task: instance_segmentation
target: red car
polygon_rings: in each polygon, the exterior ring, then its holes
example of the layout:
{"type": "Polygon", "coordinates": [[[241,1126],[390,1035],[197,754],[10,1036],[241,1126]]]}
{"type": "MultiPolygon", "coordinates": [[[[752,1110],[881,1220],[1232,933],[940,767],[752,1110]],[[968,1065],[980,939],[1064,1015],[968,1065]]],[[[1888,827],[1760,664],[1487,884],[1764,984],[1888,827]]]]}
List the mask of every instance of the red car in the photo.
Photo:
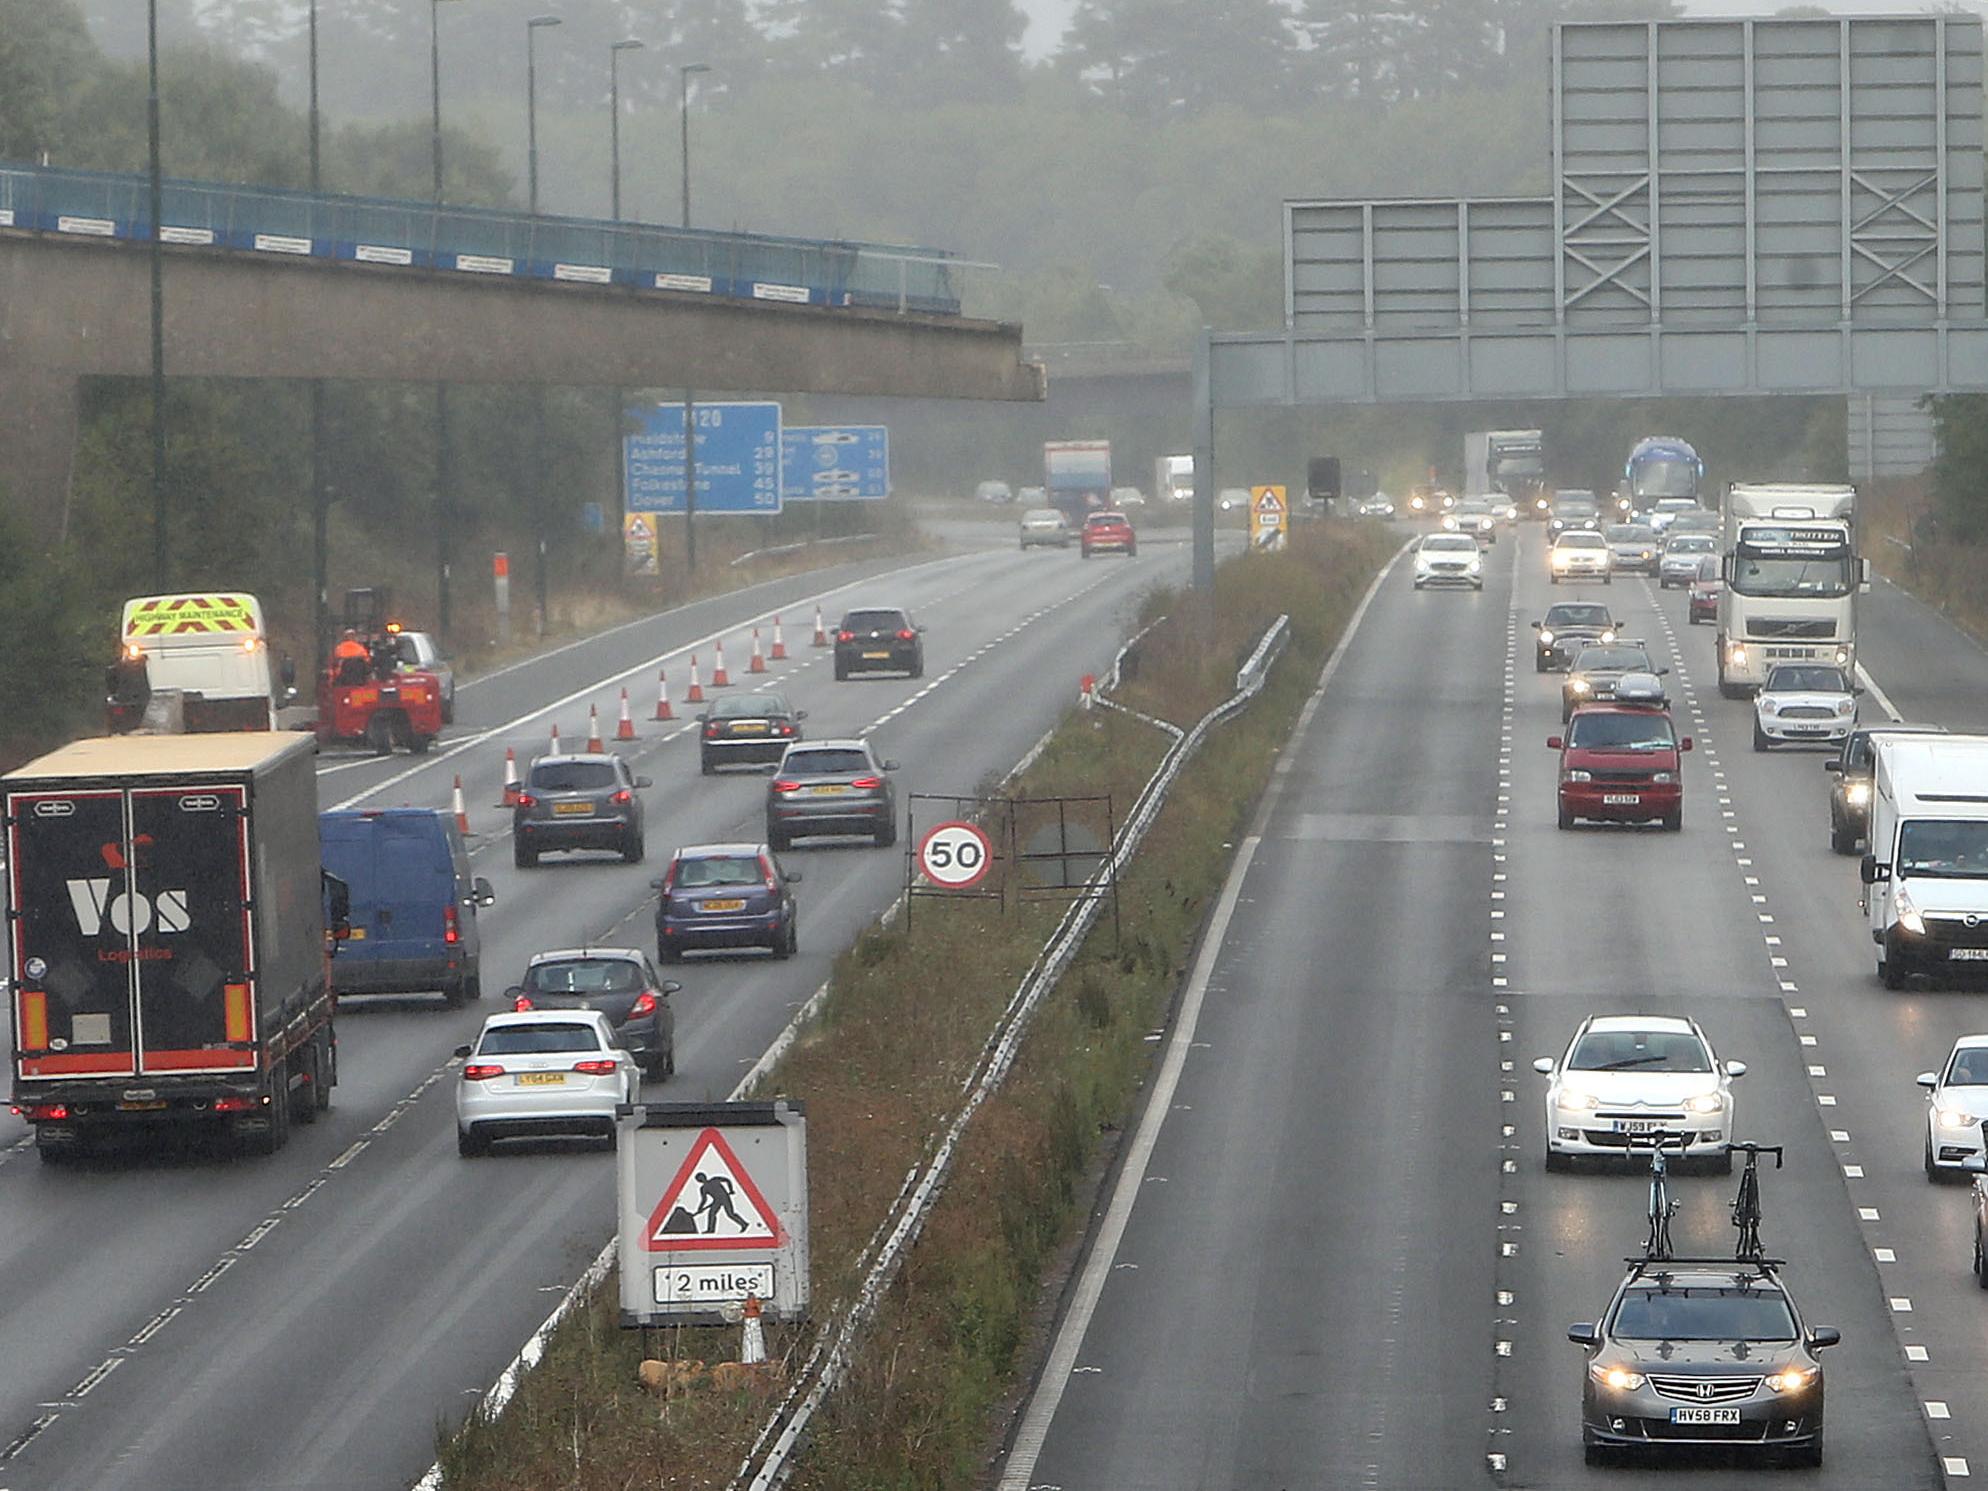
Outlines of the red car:
{"type": "Polygon", "coordinates": [[[1098,552],[1120,552],[1130,557],[1136,557],[1137,541],[1133,528],[1124,514],[1116,511],[1100,511],[1088,515],[1080,535],[1080,546],[1083,559],[1088,559],[1098,552]]]}
{"type": "Polygon", "coordinates": [[[1691,737],[1678,738],[1668,710],[1662,705],[1616,703],[1580,706],[1573,711],[1565,736],[1549,736],[1546,744],[1561,755],[1558,789],[1558,828],[1569,829],[1579,820],[1625,823],[1660,822],[1668,832],[1681,829],[1683,790],[1680,755],[1693,749],[1691,737]]]}
{"type": "Polygon", "coordinates": [[[1688,622],[1695,625],[1702,620],[1716,623],[1719,597],[1723,584],[1718,556],[1707,555],[1701,562],[1696,575],[1689,585],[1688,622]]]}

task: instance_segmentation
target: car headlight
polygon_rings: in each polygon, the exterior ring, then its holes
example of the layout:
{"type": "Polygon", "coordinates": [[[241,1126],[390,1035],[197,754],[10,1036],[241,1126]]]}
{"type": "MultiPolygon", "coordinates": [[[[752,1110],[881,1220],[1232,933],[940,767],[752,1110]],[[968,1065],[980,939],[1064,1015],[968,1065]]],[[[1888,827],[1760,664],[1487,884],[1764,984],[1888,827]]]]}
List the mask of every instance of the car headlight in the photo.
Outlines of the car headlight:
{"type": "Polygon", "coordinates": [[[1746,650],[1743,644],[1733,644],[1728,650],[1728,662],[1730,666],[1745,666],[1747,659],[1746,650]]]}
{"type": "Polygon", "coordinates": [[[1770,1390],[1780,1394],[1790,1394],[1802,1392],[1812,1386],[1820,1374],[1820,1368],[1815,1366],[1793,1366],[1768,1376],[1764,1382],[1770,1390]]]}
{"type": "Polygon", "coordinates": [[[1591,686],[1585,678],[1574,678],[1569,681],[1569,687],[1572,692],[1579,693],[1587,693],[1591,691],[1591,686]]]}
{"type": "Polygon", "coordinates": [[[1599,1101],[1595,1094],[1563,1088],[1557,1095],[1556,1104],[1559,1108],[1575,1111],[1592,1111],[1598,1107],[1599,1101]]]}
{"type": "Polygon", "coordinates": [[[1600,641],[1605,644],[1611,644],[1615,642],[1616,638],[1616,633],[1611,629],[1602,631],[1600,637],[1600,641]]]}
{"type": "Polygon", "coordinates": [[[1652,773],[1651,780],[1654,785],[1671,785],[1675,783],[1677,777],[1674,773],[1666,771],[1652,773]]]}
{"type": "Polygon", "coordinates": [[[1555,568],[1565,568],[1569,561],[1569,556],[1567,551],[1555,550],[1551,557],[1551,565],[1555,568]]]}
{"type": "Polygon", "coordinates": [[[1571,769],[1564,774],[1564,781],[1575,783],[1587,783],[1592,781],[1592,774],[1588,770],[1580,769],[1571,769]]]}
{"type": "Polygon", "coordinates": [[[1686,1099],[1683,1105],[1687,1112],[1698,1114],[1708,1114],[1720,1112],[1724,1104],[1722,1098],[1716,1093],[1706,1093],[1692,1096],[1686,1099]]]}
{"type": "Polygon", "coordinates": [[[1924,918],[1902,885],[1895,888],[1894,905],[1898,924],[1907,932],[1916,936],[1924,936],[1926,931],[1924,918]]]}
{"type": "Polygon", "coordinates": [[[1848,649],[1844,648],[1837,648],[1835,655],[1835,661],[1840,666],[1845,666],[1848,664],[1850,655],[1848,649]]]}
{"type": "Polygon", "coordinates": [[[1554,637],[1554,633],[1549,629],[1542,628],[1538,635],[1538,640],[1542,646],[1549,646],[1553,643],[1554,637]]]}
{"type": "Polygon", "coordinates": [[[1481,571],[1481,558],[1474,556],[1468,561],[1467,568],[1468,572],[1475,574],[1481,571]]]}
{"type": "Polygon", "coordinates": [[[1605,1366],[1598,1363],[1590,1365],[1590,1378],[1597,1384],[1616,1391],[1631,1392],[1642,1388],[1645,1382],[1644,1374],[1619,1366],[1605,1366]]]}
{"type": "Polygon", "coordinates": [[[1938,1116],[1941,1127],[1960,1129],[1971,1127],[1978,1122],[1971,1113],[1964,1110],[1941,1109],[1938,1116]]]}
{"type": "Polygon", "coordinates": [[[1774,717],[1778,711],[1778,706],[1775,701],[1763,695],[1757,705],[1758,711],[1763,717],[1774,717]]]}
{"type": "Polygon", "coordinates": [[[1840,716],[1849,716],[1854,714],[1856,706],[1853,699],[1846,698],[1838,702],[1836,706],[1836,713],[1840,716]]]}
{"type": "Polygon", "coordinates": [[[1450,514],[1445,514],[1442,523],[1442,527],[1447,531],[1455,531],[1458,525],[1455,516],[1450,514]]]}
{"type": "Polygon", "coordinates": [[[1871,790],[1870,784],[1862,782],[1848,784],[1845,794],[1847,803],[1854,806],[1863,806],[1868,803],[1871,790]]]}

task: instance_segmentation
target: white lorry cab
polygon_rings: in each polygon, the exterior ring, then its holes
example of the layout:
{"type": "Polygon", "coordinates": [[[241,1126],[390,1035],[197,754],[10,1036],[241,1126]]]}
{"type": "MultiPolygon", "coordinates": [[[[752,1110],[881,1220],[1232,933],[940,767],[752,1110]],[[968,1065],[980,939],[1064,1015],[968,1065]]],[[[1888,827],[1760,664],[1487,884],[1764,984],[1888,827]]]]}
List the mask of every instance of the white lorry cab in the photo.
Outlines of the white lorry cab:
{"type": "Polygon", "coordinates": [[[1876,735],[1868,853],[1862,859],[1863,902],[1877,955],[1877,972],[1886,988],[1899,989],[1912,974],[1988,974],[1988,738],[1980,735],[1876,735]]]}
{"type": "Polygon", "coordinates": [[[1788,661],[1855,668],[1855,596],[1868,587],[1867,562],[1858,557],[1854,519],[1857,491],[1848,485],[1735,484],[1726,489],[1721,513],[1723,585],[1717,611],[1717,660],[1720,689],[1728,697],[1746,697],[1759,688],[1774,665],[1788,661]]]}
{"type": "Polygon", "coordinates": [[[279,728],[278,712],[293,695],[294,669],[288,658],[273,666],[261,602],[246,592],[210,592],[134,597],[125,603],[121,614],[119,656],[107,677],[107,727],[111,734],[136,729],[152,701],[173,700],[174,729],[192,733],[241,730],[265,731],[279,728]]]}

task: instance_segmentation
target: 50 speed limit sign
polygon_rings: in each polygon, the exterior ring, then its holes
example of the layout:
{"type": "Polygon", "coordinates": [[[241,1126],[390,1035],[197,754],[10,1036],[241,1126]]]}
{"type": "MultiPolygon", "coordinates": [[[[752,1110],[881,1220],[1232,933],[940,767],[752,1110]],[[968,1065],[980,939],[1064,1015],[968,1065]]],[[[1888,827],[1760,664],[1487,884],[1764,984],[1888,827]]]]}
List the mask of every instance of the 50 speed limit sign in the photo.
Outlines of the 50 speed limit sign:
{"type": "Polygon", "coordinates": [[[956,820],[942,823],[931,829],[920,841],[917,857],[919,869],[932,883],[948,889],[963,890],[978,884],[990,871],[993,859],[992,844],[985,831],[970,823],[956,820]]]}

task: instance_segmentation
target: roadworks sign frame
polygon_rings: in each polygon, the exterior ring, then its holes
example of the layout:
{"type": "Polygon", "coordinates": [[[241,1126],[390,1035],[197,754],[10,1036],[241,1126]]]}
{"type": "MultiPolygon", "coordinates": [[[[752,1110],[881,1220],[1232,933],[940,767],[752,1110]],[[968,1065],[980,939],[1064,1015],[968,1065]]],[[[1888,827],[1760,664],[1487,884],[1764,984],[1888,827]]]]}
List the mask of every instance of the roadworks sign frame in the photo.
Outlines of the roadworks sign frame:
{"type": "Polygon", "coordinates": [[[1280,485],[1252,486],[1249,516],[1250,545],[1253,549],[1267,546],[1270,542],[1281,543],[1289,529],[1289,505],[1286,488],[1280,485]]]}
{"type": "Polygon", "coordinates": [[[617,1110],[617,1197],[621,1322],[626,1328],[670,1324],[718,1324],[734,1319],[749,1295],[759,1299],[765,1319],[805,1320],[810,1304],[805,1107],[797,1101],[703,1104],[648,1103],[617,1110]]]}

